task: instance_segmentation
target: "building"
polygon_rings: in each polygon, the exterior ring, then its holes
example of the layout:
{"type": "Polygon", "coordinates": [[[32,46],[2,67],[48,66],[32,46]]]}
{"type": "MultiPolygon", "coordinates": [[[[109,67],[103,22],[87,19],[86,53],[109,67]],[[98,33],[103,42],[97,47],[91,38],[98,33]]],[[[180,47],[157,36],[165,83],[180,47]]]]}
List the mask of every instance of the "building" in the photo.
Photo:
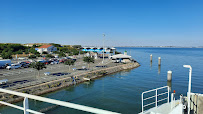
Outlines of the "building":
{"type": "Polygon", "coordinates": [[[44,52],[51,53],[55,51],[57,51],[57,47],[55,47],[52,45],[45,45],[41,46],[37,48],[34,49],[36,50],[41,54],[44,52]]]}
{"type": "Polygon", "coordinates": [[[130,55],[127,55],[127,51],[125,51],[124,54],[118,54],[108,57],[111,59],[112,59],[113,62],[119,62],[124,63],[128,63],[132,61],[132,59],[130,55]]]}
{"type": "Polygon", "coordinates": [[[113,48],[108,47],[103,49],[102,47],[82,47],[82,51],[95,52],[102,53],[103,51],[109,53],[111,52],[115,55],[116,48],[112,47],[113,48]]]}

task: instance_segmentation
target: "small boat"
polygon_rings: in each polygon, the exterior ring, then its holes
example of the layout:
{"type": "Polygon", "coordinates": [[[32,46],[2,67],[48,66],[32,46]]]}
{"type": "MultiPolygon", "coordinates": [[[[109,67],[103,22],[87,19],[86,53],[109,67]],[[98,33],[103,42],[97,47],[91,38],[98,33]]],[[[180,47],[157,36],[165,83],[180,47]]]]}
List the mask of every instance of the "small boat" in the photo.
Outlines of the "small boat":
{"type": "Polygon", "coordinates": [[[87,81],[90,81],[92,79],[88,78],[84,78],[86,77],[82,78],[87,81]]]}

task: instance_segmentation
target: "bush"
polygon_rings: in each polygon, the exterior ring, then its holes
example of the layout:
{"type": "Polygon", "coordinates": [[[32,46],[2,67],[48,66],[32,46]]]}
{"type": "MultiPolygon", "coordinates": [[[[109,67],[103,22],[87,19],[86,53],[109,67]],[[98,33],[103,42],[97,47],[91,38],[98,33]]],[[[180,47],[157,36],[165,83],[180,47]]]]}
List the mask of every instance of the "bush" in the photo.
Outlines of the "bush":
{"type": "Polygon", "coordinates": [[[47,52],[43,51],[42,54],[49,54],[47,52]]]}
{"type": "Polygon", "coordinates": [[[51,54],[47,54],[46,57],[47,58],[53,58],[55,57],[51,54]]]}
{"type": "Polygon", "coordinates": [[[10,52],[3,52],[1,55],[2,58],[5,59],[12,59],[12,53],[10,52]]]}
{"type": "Polygon", "coordinates": [[[59,57],[66,57],[66,55],[62,52],[60,52],[58,56],[59,57]]]}

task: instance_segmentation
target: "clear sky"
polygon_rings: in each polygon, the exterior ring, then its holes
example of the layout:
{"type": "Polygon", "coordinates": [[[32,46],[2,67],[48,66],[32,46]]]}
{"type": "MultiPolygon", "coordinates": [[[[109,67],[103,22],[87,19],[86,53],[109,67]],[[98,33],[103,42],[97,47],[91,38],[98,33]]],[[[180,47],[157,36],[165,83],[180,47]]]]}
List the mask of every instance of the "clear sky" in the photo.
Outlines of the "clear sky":
{"type": "Polygon", "coordinates": [[[51,43],[49,42],[64,44],[75,44],[101,46],[102,45],[103,33],[105,33],[105,45],[112,46],[155,46],[165,45],[182,46],[203,46],[203,0],[0,0],[0,43],[34,43],[38,42],[43,43],[51,43]]]}

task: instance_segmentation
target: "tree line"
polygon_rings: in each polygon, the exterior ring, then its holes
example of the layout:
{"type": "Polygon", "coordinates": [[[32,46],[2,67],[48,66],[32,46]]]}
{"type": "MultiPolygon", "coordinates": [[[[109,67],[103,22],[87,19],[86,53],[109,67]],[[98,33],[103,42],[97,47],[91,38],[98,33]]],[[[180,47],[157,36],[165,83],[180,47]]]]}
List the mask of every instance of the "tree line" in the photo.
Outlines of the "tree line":
{"type": "MultiPolygon", "coordinates": [[[[41,54],[34,49],[38,47],[42,45],[35,45],[35,44],[31,47],[24,46],[21,44],[12,44],[6,43],[8,44],[0,44],[0,56],[4,59],[12,59],[12,55],[21,54],[31,54],[29,58],[34,58],[42,56],[40,55],[41,54]]],[[[74,55],[78,55],[79,53],[83,54],[85,52],[81,51],[80,53],[80,50],[81,46],[80,45],[76,45],[70,46],[71,45],[61,46],[60,44],[56,44],[52,43],[50,44],[56,47],[57,47],[57,51],[53,53],[58,54],[59,57],[65,57],[67,53],[70,56],[74,55]]],[[[51,55],[47,55],[46,51],[45,53],[44,51],[43,54],[48,56],[47,57],[52,57],[51,55]]]]}

